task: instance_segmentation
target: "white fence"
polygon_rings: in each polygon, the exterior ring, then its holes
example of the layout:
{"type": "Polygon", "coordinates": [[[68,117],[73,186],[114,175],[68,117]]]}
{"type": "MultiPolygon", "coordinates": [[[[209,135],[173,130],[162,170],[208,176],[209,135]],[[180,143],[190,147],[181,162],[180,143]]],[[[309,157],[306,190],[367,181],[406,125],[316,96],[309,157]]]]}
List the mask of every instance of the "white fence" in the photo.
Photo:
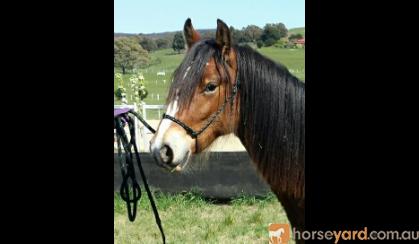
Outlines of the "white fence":
{"type": "Polygon", "coordinates": [[[147,110],[157,110],[158,112],[158,119],[161,119],[162,113],[166,108],[168,106],[164,105],[150,105],[144,104],[142,110],[143,117],[146,121],[147,119],[147,110]]]}
{"type": "MultiPolygon", "coordinates": [[[[139,145],[140,149],[140,151],[147,151],[148,149],[150,136],[151,132],[140,122],[136,119],[135,120],[134,124],[135,128],[135,132],[136,140],[139,145]]],[[[161,119],[161,115],[162,115],[166,108],[166,105],[146,105],[146,104],[142,106],[142,115],[144,119],[148,122],[149,122],[147,118],[147,111],[152,110],[157,110],[158,112],[158,119],[161,119]]],[[[132,105],[114,105],[114,108],[128,108],[132,109],[136,112],[138,112],[137,107],[138,106],[132,105]]],[[[115,142],[115,148],[117,148],[117,144],[115,142]]],[[[129,131],[125,132],[129,135],[129,131]]],[[[113,133],[116,133],[115,129],[113,133]]]]}

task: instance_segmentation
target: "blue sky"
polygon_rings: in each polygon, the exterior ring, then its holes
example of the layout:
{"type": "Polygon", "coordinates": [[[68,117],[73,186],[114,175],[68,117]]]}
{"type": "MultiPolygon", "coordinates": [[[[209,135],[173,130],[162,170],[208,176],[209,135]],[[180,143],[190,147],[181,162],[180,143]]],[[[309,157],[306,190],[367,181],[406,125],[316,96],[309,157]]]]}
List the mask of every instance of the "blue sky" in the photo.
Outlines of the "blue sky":
{"type": "Polygon", "coordinates": [[[195,28],[198,29],[212,29],[216,27],[216,19],[220,18],[229,26],[233,26],[240,29],[248,25],[253,24],[262,27],[267,23],[276,23],[281,22],[285,24],[288,28],[301,27],[305,26],[305,0],[198,0],[142,0],[114,0],[114,31],[126,33],[147,33],[182,30],[185,19],[190,17],[195,28]]]}

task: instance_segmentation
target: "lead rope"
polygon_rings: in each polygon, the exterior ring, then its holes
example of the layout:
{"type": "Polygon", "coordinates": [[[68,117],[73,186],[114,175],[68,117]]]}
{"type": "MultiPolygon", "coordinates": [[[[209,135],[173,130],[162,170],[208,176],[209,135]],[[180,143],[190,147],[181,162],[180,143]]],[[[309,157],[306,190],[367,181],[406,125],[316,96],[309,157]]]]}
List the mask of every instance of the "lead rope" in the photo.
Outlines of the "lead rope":
{"type": "MultiPolygon", "coordinates": [[[[122,181],[120,191],[121,198],[127,203],[128,218],[132,222],[136,219],[137,204],[141,197],[141,189],[139,186],[135,177],[135,170],[133,162],[133,157],[131,149],[133,146],[138,167],[152,208],[155,219],[162,236],[163,244],[165,244],[166,240],[159,214],[151,192],[149,188],[147,179],[142,166],[135,138],[135,134],[134,119],[130,116],[123,114],[115,118],[115,127],[117,132],[118,154],[120,160],[121,166],[122,181]],[[122,118],[124,118],[128,124],[130,132],[130,141],[128,141],[123,125],[122,118]],[[126,165],[122,161],[122,156],[121,143],[125,152],[126,165]],[[131,200],[129,193],[129,185],[128,179],[131,179],[131,186],[133,195],[131,200]]],[[[133,111],[128,111],[136,117],[153,133],[155,133],[155,131],[140,115],[133,111]]]]}
{"type": "Polygon", "coordinates": [[[126,202],[129,221],[133,222],[136,217],[137,204],[141,197],[141,190],[138,183],[136,179],[134,166],[133,161],[133,157],[130,144],[124,130],[122,126],[122,117],[116,117],[115,120],[116,124],[118,147],[118,155],[121,165],[122,182],[120,189],[120,195],[122,199],[126,202]],[[122,151],[120,146],[122,143],[125,153],[125,159],[126,163],[124,165],[122,158],[122,151]],[[132,196],[131,198],[130,192],[132,192],[132,196]],[[131,185],[131,191],[129,190],[131,185]]]}

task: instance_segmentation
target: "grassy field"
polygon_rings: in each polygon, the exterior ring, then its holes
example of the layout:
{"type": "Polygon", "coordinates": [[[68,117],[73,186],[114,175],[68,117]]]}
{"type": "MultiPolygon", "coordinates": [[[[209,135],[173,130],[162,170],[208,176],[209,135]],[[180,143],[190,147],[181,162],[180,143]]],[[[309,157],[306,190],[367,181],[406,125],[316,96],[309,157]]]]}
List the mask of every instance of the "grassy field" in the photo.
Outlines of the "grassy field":
{"type": "Polygon", "coordinates": [[[305,35],[305,27],[302,27],[298,28],[293,28],[288,31],[289,36],[291,34],[295,34],[299,33],[303,35],[304,37],[305,35]]]}
{"type": "MultiPolygon", "coordinates": [[[[167,243],[268,243],[268,233],[267,229],[269,223],[289,223],[281,206],[273,195],[269,195],[264,198],[258,199],[251,197],[240,197],[231,201],[227,204],[217,204],[203,198],[198,193],[189,193],[173,195],[157,194],[155,199],[163,225],[165,231],[167,243]]],[[[161,237],[157,226],[147,197],[144,190],[143,195],[140,203],[135,222],[131,223],[127,217],[125,204],[116,193],[115,195],[114,204],[114,244],[143,243],[160,243],[161,237]]]]}
{"type": "MultiPolygon", "coordinates": [[[[180,54],[174,53],[172,49],[165,49],[152,52],[150,54],[152,62],[156,64],[144,69],[140,70],[143,74],[145,78],[145,83],[150,95],[144,100],[148,104],[164,104],[166,96],[171,79],[171,75],[183,59],[184,54],[180,54]],[[164,76],[157,76],[157,72],[159,72],[163,71],[167,74],[164,76]]],[[[305,79],[305,49],[284,49],[272,47],[264,47],[257,50],[262,54],[277,62],[284,64],[290,71],[292,73],[302,80],[305,79]]],[[[124,75],[125,87],[127,89],[128,101],[130,101],[130,97],[131,91],[128,85],[130,74],[124,75]]],[[[156,113],[152,113],[148,118],[157,117],[156,113]]],[[[114,81],[115,90],[118,85],[116,81],[114,81]]],[[[119,72],[121,71],[115,68],[115,72],[119,72]]],[[[118,104],[117,100],[115,103],[118,104]]]]}
{"type": "Polygon", "coordinates": [[[273,60],[286,66],[290,72],[300,79],[304,81],[305,79],[305,49],[286,49],[271,47],[265,47],[258,50],[260,53],[273,60]]]}

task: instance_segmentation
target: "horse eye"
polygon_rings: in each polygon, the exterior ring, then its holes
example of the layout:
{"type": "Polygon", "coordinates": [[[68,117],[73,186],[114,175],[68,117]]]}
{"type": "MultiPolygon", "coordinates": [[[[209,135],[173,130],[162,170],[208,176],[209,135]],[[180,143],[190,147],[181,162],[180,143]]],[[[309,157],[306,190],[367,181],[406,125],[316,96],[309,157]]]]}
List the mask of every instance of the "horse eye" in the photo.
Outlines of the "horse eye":
{"type": "Polygon", "coordinates": [[[217,85],[212,83],[208,83],[210,84],[207,84],[205,88],[205,92],[210,93],[214,91],[215,91],[215,90],[217,87],[217,85]]]}

